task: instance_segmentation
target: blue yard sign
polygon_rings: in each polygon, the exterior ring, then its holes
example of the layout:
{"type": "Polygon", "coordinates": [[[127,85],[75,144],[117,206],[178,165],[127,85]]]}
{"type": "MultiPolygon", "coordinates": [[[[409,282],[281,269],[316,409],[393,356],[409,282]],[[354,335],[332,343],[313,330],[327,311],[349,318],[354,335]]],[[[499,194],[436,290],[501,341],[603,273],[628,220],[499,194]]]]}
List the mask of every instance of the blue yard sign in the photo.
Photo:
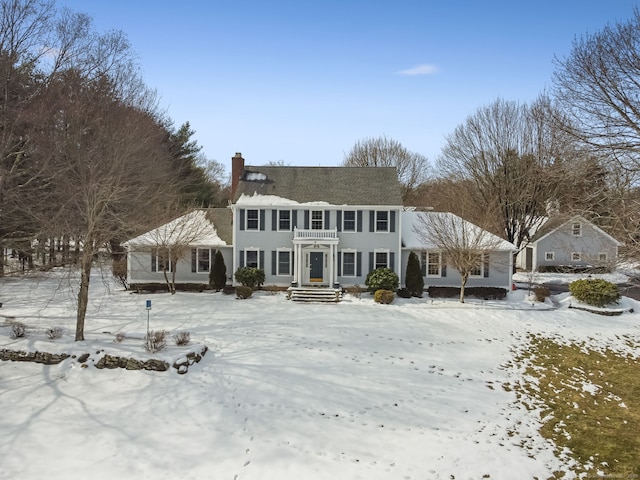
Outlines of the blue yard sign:
{"type": "Polygon", "coordinates": [[[151,300],[146,300],[146,309],[149,310],[151,309],[151,302],[152,304],[151,300]]]}

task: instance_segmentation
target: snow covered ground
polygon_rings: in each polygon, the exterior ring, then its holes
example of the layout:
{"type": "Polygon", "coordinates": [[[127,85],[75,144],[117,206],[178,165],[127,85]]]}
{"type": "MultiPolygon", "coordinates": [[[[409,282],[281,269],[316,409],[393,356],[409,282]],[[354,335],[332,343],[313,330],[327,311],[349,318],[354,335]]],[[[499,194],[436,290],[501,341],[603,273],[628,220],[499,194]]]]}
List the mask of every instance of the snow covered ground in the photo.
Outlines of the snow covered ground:
{"type": "MultiPolygon", "coordinates": [[[[73,284],[57,275],[0,279],[0,348],[76,353],[100,352],[150,358],[141,346],[148,322],[145,301],[151,299],[150,328],[191,332],[192,345],[205,344],[210,349],[200,363],[191,366],[188,373],[115,370],[84,368],[71,358],[56,366],[2,361],[0,369],[0,478],[5,479],[229,479],[510,479],[548,478],[554,471],[566,471],[570,465],[554,456],[554,446],[538,435],[539,416],[516,402],[516,394],[501,387],[520,381],[523,373],[510,363],[515,351],[526,348],[529,332],[627,350],[622,335],[640,336],[640,316],[636,312],[610,318],[567,308],[569,297],[559,297],[560,308],[528,302],[523,291],[511,292],[507,301],[470,300],[464,305],[449,300],[397,299],[393,305],[378,305],[365,293],[360,299],[347,295],[341,304],[300,304],[287,301],[285,295],[258,292],[248,301],[212,292],[143,295],[131,294],[106,283],[94,275],[84,342],[72,342],[75,320],[73,284]],[[11,339],[9,321],[21,321],[30,327],[26,339],[11,339]],[[58,325],[66,330],[63,339],[48,340],[43,330],[58,325]],[[112,342],[117,331],[129,337],[120,344],[112,342]]],[[[171,346],[157,357],[172,361],[184,355],[184,347],[171,346]]],[[[624,298],[625,304],[639,310],[634,301],[624,298]]]]}

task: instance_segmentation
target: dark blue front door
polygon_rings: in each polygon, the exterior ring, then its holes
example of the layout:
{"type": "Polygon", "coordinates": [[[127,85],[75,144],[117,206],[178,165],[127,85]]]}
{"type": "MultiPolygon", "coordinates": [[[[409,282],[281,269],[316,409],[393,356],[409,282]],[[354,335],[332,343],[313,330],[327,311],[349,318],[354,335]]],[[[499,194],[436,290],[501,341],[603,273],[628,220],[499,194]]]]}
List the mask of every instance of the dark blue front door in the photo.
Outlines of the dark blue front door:
{"type": "Polygon", "coordinates": [[[323,280],[324,260],[324,256],[323,252],[310,252],[310,282],[322,282],[323,280]]]}

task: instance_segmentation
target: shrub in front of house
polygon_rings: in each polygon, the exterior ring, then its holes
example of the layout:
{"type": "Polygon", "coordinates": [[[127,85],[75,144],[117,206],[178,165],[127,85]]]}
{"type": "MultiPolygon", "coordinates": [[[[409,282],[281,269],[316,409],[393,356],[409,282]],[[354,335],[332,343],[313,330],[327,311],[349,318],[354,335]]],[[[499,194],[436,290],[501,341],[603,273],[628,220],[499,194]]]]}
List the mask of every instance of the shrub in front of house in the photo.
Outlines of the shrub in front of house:
{"type": "Polygon", "coordinates": [[[382,304],[390,304],[395,300],[395,295],[393,291],[384,289],[380,289],[375,291],[374,296],[374,302],[382,304]]]}
{"type": "Polygon", "coordinates": [[[253,289],[257,289],[264,283],[265,279],[265,274],[263,269],[252,267],[241,267],[236,270],[235,275],[235,279],[239,282],[244,286],[249,287],[253,289]]]}
{"type": "Polygon", "coordinates": [[[550,296],[550,292],[548,288],[544,286],[540,285],[536,285],[538,286],[533,287],[532,292],[537,302],[543,302],[550,296]]]}
{"type": "Polygon", "coordinates": [[[418,256],[415,252],[411,252],[408,259],[406,273],[406,288],[412,296],[418,297],[422,297],[424,289],[424,281],[418,256]]]}
{"type": "Polygon", "coordinates": [[[574,298],[587,304],[597,307],[603,307],[617,302],[620,298],[620,294],[616,285],[603,279],[580,279],[569,284],[569,289],[574,298]]]}
{"type": "Polygon", "coordinates": [[[235,287],[231,285],[225,285],[222,289],[222,293],[228,295],[234,294],[235,292],[235,287]]]}
{"type": "Polygon", "coordinates": [[[399,284],[399,279],[397,274],[389,268],[379,268],[368,273],[365,282],[369,292],[374,292],[381,289],[386,290],[397,291],[399,284]]]}
{"type": "Polygon", "coordinates": [[[406,288],[399,288],[396,293],[398,297],[407,299],[412,297],[412,295],[410,291],[406,288]]]}
{"type": "Polygon", "coordinates": [[[225,287],[226,283],[226,267],[222,253],[220,250],[217,250],[216,254],[215,254],[209,277],[209,285],[213,290],[219,291],[225,287]]]}
{"type": "Polygon", "coordinates": [[[246,299],[251,297],[253,292],[253,290],[250,286],[240,285],[242,286],[237,286],[235,287],[235,291],[237,298],[242,299],[246,299]]]}

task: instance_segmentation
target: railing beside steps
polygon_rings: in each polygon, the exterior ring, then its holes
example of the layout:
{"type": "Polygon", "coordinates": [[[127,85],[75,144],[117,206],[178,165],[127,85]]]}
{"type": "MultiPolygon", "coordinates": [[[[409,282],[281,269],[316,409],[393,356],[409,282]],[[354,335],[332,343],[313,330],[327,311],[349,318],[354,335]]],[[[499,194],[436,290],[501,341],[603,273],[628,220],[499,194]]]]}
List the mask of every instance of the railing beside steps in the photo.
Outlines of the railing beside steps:
{"type": "Polygon", "coordinates": [[[338,288],[308,287],[290,287],[288,290],[288,296],[287,298],[293,301],[306,302],[312,302],[335,303],[339,302],[342,298],[342,289],[338,288]]]}
{"type": "Polygon", "coordinates": [[[338,237],[336,228],[332,229],[324,229],[320,230],[310,229],[302,229],[294,228],[294,239],[326,240],[337,239],[338,237]]]}

